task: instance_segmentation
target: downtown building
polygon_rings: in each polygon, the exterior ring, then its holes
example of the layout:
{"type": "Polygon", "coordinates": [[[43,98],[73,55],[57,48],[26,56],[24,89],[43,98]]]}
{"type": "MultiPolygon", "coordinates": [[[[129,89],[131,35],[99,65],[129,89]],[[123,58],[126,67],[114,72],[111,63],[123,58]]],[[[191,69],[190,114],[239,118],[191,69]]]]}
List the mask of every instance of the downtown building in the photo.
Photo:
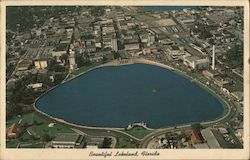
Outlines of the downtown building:
{"type": "Polygon", "coordinates": [[[187,66],[192,68],[193,69],[199,69],[197,70],[202,69],[209,68],[210,64],[210,60],[207,58],[202,58],[195,56],[188,56],[190,57],[186,57],[183,59],[183,63],[187,66]]]}
{"type": "Polygon", "coordinates": [[[69,60],[70,70],[73,70],[77,68],[77,66],[75,58],[75,49],[74,51],[73,46],[72,44],[69,50],[69,60]]]}

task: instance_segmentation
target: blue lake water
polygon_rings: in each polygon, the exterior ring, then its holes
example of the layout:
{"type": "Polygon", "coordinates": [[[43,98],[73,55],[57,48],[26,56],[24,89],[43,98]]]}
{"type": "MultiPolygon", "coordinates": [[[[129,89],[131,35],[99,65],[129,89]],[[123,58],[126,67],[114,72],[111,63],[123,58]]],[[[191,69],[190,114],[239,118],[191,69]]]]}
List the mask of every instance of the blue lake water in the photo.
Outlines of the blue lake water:
{"type": "Polygon", "coordinates": [[[99,68],[86,73],[52,90],[40,98],[36,104],[37,108],[55,117],[64,119],[66,121],[89,126],[106,127],[125,127],[130,123],[143,121],[147,123],[149,127],[154,128],[164,127],[193,122],[197,122],[211,120],[220,116],[223,112],[223,106],[218,99],[191,81],[169,70],[156,66],[144,64],[135,64],[123,66],[99,68]]]}

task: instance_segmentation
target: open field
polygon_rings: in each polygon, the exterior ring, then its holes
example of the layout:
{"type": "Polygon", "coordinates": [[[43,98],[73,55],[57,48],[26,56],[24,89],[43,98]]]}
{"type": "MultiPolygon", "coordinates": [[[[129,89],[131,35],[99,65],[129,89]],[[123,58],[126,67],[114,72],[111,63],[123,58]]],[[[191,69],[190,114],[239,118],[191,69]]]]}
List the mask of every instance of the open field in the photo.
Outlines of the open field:
{"type": "Polygon", "coordinates": [[[148,134],[152,132],[151,130],[148,130],[140,126],[136,126],[132,128],[132,129],[124,131],[127,133],[128,133],[133,136],[141,139],[143,138],[148,134]]]}
{"type": "Polygon", "coordinates": [[[116,148],[138,148],[138,144],[134,141],[131,139],[126,138],[122,137],[118,137],[117,140],[116,148]]]}

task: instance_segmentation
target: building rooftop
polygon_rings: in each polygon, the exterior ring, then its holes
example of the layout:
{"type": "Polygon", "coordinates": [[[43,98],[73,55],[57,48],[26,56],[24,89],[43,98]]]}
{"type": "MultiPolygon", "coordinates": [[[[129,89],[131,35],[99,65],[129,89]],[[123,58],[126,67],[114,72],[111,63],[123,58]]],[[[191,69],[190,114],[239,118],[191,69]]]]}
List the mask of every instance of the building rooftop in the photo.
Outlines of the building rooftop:
{"type": "Polygon", "coordinates": [[[17,123],[13,123],[9,128],[7,131],[9,135],[9,133],[17,133],[18,131],[19,126],[18,125],[17,123]]]}
{"type": "Polygon", "coordinates": [[[179,50],[179,47],[177,46],[171,46],[172,50],[179,50]]]}
{"type": "Polygon", "coordinates": [[[222,148],[228,148],[228,144],[227,143],[224,139],[222,135],[219,131],[215,129],[211,129],[211,131],[220,145],[222,148]]]}
{"type": "Polygon", "coordinates": [[[209,147],[207,143],[200,143],[198,144],[193,144],[194,147],[198,149],[209,149],[209,147]]]}
{"type": "Polygon", "coordinates": [[[202,59],[200,57],[194,56],[190,56],[185,58],[186,59],[189,61],[196,61],[202,59]]]}
{"type": "Polygon", "coordinates": [[[202,72],[212,74],[214,76],[219,75],[219,73],[217,71],[213,70],[205,70],[202,72]]]}
{"type": "Polygon", "coordinates": [[[62,133],[64,134],[60,133],[55,137],[56,138],[52,141],[55,142],[63,142],[61,141],[66,142],[75,142],[76,143],[80,137],[80,135],[79,134],[71,133],[62,133]]]}
{"type": "Polygon", "coordinates": [[[196,144],[197,143],[202,143],[204,140],[200,132],[199,131],[191,130],[190,133],[190,137],[192,142],[196,144]]]}
{"type": "Polygon", "coordinates": [[[67,50],[68,44],[60,43],[56,46],[55,52],[56,51],[66,51],[67,50]]]}
{"type": "Polygon", "coordinates": [[[92,137],[88,139],[87,144],[86,143],[87,148],[94,148],[98,147],[98,148],[102,147],[104,140],[105,139],[101,137],[97,137],[95,138],[92,137]]]}
{"type": "Polygon", "coordinates": [[[205,128],[207,129],[203,129],[201,132],[202,135],[207,142],[207,143],[210,148],[215,148],[213,149],[220,148],[221,148],[220,144],[218,142],[213,133],[212,133],[210,128],[205,128]]]}

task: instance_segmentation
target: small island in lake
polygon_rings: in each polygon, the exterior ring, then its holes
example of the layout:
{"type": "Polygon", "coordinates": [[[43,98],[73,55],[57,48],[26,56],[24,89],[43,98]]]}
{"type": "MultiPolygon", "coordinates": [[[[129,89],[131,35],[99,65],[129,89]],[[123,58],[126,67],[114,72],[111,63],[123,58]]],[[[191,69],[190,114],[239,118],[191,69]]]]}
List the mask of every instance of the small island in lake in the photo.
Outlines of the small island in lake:
{"type": "Polygon", "coordinates": [[[154,87],[156,88],[153,88],[152,92],[155,93],[160,91],[160,88],[158,87],[154,87]]]}

